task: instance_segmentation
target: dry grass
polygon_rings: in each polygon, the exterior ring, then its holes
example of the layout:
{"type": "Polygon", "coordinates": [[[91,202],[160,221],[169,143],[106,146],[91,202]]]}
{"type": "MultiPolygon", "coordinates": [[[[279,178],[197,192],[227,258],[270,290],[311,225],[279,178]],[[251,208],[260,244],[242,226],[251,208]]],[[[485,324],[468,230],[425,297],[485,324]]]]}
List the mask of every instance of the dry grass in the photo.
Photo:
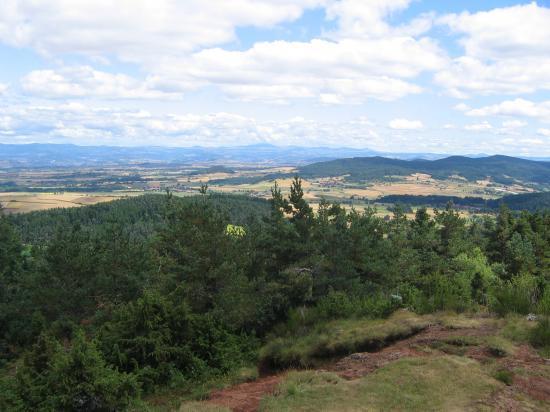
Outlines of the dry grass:
{"type": "Polygon", "coordinates": [[[290,374],[280,386],[276,394],[263,400],[260,411],[326,411],[379,411],[383,410],[400,411],[433,411],[440,410],[453,411],[474,410],[477,402],[481,399],[486,398],[503,385],[485,372],[479,363],[468,358],[444,355],[444,356],[425,358],[405,358],[392,363],[361,379],[346,381],[331,373],[315,372],[297,372],[290,374]]]}
{"type": "Polygon", "coordinates": [[[223,407],[205,403],[197,402],[188,402],[190,403],[185,403],[179,408],[178,412],[230,412],[232,411],[228,408],[223,407]]]}
{"type": "Polygon", "coordinates": [[[7,213],[24,213],[33,211],[46,210],[56,208],[64,208],[85,206],[102,202],[106,202],[126,197],[133,194],[128,193],[114,194],[97,194],[75,193],[61,193],[57,194],[51,193],[0,193],[0,202],[7,213]]]}
{"type": "Polygon", "coordinates": [[[422,317],[406,311],[398,311],[388,319],[354,319],[336,320],[320,324],[304,336],[292,336],[274,339],[260,351],[260,359],[264,367],[277,369],[281,368],[296,367],[304,368],[316,366],[325,359],[341,355],[347,355],[352,353],[381,348],[398,339],[409,336],[427,327],[433,320],[429,317],[422,317]]]}

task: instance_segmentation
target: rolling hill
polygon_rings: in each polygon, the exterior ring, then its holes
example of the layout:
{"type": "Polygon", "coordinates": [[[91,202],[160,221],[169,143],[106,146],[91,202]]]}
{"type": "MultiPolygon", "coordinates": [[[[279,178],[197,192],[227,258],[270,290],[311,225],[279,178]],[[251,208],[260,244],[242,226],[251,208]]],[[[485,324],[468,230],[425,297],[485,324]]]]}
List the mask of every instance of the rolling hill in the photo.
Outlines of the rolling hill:
{"type": "Polygon", "coordinates": [[[395,176],[406,176],[415,173],[424,173],[432,175],[435,179],[445,179],[451,176],[458,175],[470,181],[480,180],[490,176],[496,183],[511,183],[515,181],[550,184],[550,162],[544,161],[536,161],[500,155],[487,157],[473,158],[461,156],[453,156],[436,160],[405,160],[381,157],[360,157],[341,159],[310,164],[300,168],[300,176],[312,178],[347,175],[347,181],[360,181],[379,180],[395,176]]]}
{"type": "Polygon", "coordinates": [[[392,195],[384,196],[376,200],[377,203],[381,203],[394,204],[399,203],[411,206],[417,206],[444,207],[448,202],[452,202],[455,206],[486,210],[491,209],[496,210],[503,204],[507,205],[510,209],[518,211],[525,210],[533,212],[540,210],[550,210],[550,192],[539,192],[513,195],[507,195],[497,199],[485,199],[478,197],[465,197],[434,195],[425,196],[421,195],[392,195]]]}

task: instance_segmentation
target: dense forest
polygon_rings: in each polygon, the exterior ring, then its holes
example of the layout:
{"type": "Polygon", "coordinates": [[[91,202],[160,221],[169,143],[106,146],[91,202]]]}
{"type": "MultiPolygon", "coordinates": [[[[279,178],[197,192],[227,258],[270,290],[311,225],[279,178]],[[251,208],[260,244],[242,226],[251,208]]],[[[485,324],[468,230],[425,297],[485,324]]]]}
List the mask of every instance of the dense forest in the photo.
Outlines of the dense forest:
{"type": "Polygon", "coordinates": [[[503,205],[495,216],[462,218],[450,203],[431,215],[424,207],[417,210],[414,219],[407,218],[400,206],[394,208],[391,220],[380,219],[371,208],[360,212],[323,201],[315,213],[304,198],[300,179],[295,177],[287,197],[275,183],[270,202],[242,197],[207,194],[185,199],[172,196],[146,196],[87,207],[0,217],[0,410],[18,411],[61,410],[101,411],[139,409],[140,400],[167,388],[188,388],[251,363],[262,362],[267,369],[298,365],[296,360],[278,356],[278,339],[288,334],[297,335],[332,319],[360,317],[383,318],[402,307],[421,314],[439,311],[488,311],[502,316],[509,312],[540,314],[536,345],[550,345],[550,327],[544,316],[550,315],[550,211],[514,212],[503,205]]]}
{"type": "Polygon", "coordinates": [[[517,211],[525,210],[534,212],[540,210],[550,209],[550,192],[538,192],[534,193],[530,193],[504,196],[498,199],[486,199],[478,197],[464,197],[437,195],[390,195],[381,197],[376,200],[377,203],[395,204],[398,203],[410,206],[415,206],[444,207],[451,202],[454,206],[484,210],[498,210],[502,205],[506,205],[509,209],[517,211]]]}
{"type": "Polygon", "coordinates": [[[305,177],[323,177],[348,175],[347,179],[351,181],[379,180],[395,176],[406,176],[415,173],[424,173],[432,175],[435,179],[446,179],[454,175],[458,175],[470,181],[482,180],[489,176],[497,183],[509,184],[515,181],[532,182],[542,184],[550,184],[550,162],[530,160],[498,155],[488,157],[474,158],[459,156],[453,156],[437,160],[418,159],[414,160],[405,160],[380,157],[360,157],[327,161],[310,164],[300,168],[300,174],[305,177]]]}

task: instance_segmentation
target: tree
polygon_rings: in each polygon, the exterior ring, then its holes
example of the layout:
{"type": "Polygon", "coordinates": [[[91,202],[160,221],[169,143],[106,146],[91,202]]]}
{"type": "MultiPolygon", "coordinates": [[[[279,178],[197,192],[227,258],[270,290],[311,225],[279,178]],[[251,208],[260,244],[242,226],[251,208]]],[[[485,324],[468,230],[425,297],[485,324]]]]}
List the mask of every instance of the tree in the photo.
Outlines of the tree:
{"type": "Polygon", "coordinates": [[[38,341],[26,355],[23,361],[23,365],[18,371],[16,377],[16,390],[26,410],[103,411],[123,410],[140,391],[135,377],[127,374],[118,372],[107,365],[93,342],[87,340],[82,330],[77,330],[67,350],[56,339],[48,335],[41,335],[38,341]]]}
{"type": "Polygon", "coordinates": [[[286,211],[291,215],[290,220],[296,227],[301,237],[303,242],[307,242],[309,236],[309,232],[312,225],[313,215],[313,211],[312,209],[304,198],[304,194],[302,186],[302,179],[297,176],[295,176],[291,184],[289,198],[286,207],[286,211]]]}

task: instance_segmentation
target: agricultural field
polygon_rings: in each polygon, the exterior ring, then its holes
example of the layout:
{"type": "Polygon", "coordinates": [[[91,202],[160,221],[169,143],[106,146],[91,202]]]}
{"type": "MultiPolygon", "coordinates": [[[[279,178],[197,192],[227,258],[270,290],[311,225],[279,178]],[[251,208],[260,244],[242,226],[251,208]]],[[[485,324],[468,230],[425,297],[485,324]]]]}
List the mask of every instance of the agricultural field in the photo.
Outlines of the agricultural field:
{"type": "Polygon", "coordinates": [[[92,194],[82,193],[23,193],[0,193],[0,201],[6,213],[23,213],[32,211],[45,210],[55,208],[79,207],[98,203],[102,202],[106,202],[126,197],[133,194],[100,194],[96,193],[92,194]]]}
{"type": "MultiPolygon", "coordinates": [[[[210,191],[245,195],[269,199],[275,180],[285,193],[290,186],[292,177],[301,171],[296,167],[266,167],[262,165],[236,164],[225,166],[206,164],[162,166],[114,166],[102,168],[16,169],[0,171],[0,203],[8,213],[18,213],[62,207],[77,207],[147,193],[164,193],[167,189],[179,196],[195,195],[203,184],[207,184],[210,191]]],[[[316,208],[323,198],[362,210],[376,202],[380,197],[391,195],[438,195],[495,199],[508,194],[532,193],[534,189],[529,185],[496,183],[488,179],[471,182],[457,175],[441,180],[424,173],[414,173],[407,176],[390,176],[384,179],[362,181],[348,180],[346,175],[329,177],[303,178],[304,197],[316,208]]],[[[384,205],[377,205],[378,214],[389,214],[384,205]]]]}

